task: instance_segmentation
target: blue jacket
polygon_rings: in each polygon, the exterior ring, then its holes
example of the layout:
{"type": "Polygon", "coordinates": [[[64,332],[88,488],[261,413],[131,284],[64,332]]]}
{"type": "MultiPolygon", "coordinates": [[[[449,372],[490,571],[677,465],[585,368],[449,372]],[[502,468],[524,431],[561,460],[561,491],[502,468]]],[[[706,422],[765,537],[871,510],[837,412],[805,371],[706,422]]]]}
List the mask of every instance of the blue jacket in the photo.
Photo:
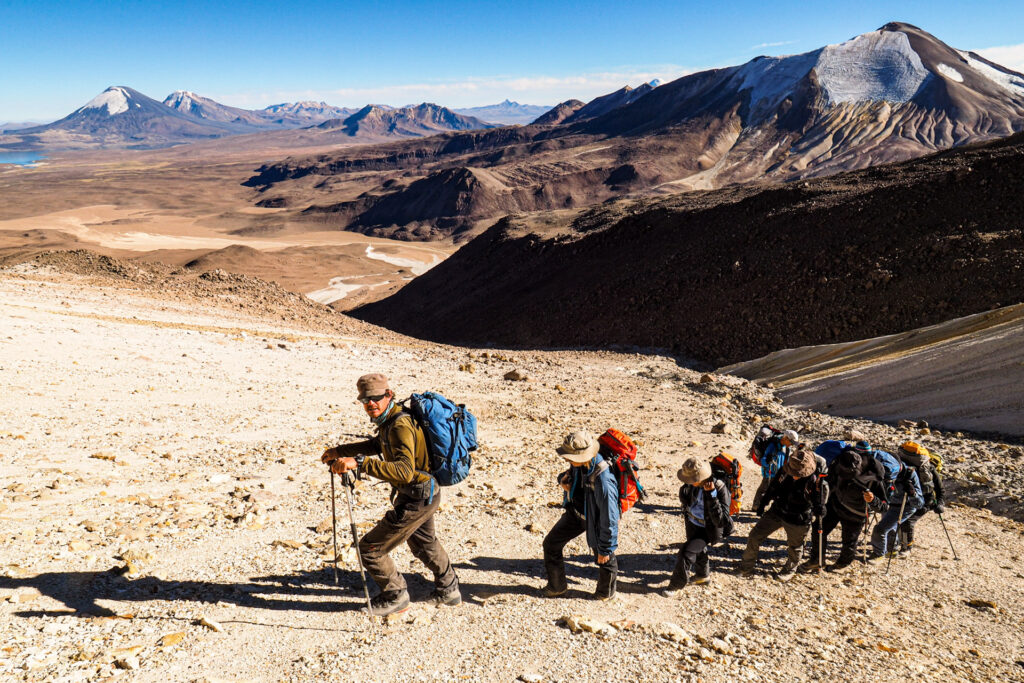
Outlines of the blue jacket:
{"type": "Polygon", "coordinates": [[[617,480],[609,466],[603,466],[604,458],[599,454],[587,464],[581,467],[571,467],[569,473],[569,490],[564,505],[567,509],[578,510],[580,506],[574,506],[572,502],[579,502],[582,496],[582,515],[585,520],[587,544],[600,555],[611,555],[617,548],[617,537],[620,514],[620,505],[617,480]],[[593,479],[593,487],[589,486],[593,479]]]}
{"type": "Polygon", "coordinates": [[[775,437],[769,441],[765,448],[763,457],[761,459],[762,477],[769,479],[774,477],[784,463],[789,453],[789,448],[782,445],[780,437],[775,437]]]}

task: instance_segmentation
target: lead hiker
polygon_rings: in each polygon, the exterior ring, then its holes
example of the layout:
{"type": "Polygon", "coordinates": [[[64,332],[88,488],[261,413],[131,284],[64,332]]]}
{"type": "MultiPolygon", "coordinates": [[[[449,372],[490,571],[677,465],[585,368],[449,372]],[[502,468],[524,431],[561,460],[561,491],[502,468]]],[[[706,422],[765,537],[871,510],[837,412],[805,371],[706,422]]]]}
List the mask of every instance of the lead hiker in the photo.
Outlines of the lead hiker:
{"type": "Polygon", "coordinates": [[[899,525],[900,549],[898,554],[902,557],[907,556],[913,548],[916,522],[931,509],[941,516],[944,511],[944,491],[939,470],[942,462],[941,458],[924,446],[908,440],[900,446],[899,455],[903,462],[916,470],[922,490],[923,505],[899,525]]]}
{"type": "Polygon", "coordinates": [[[740,563],[739,570],[741,576],[748,577],[754,574],[760,546],[772,533],[781,528],[786,531],[788,556],[785,564],[775,577],[781,581],[787,581],[794,575],[803,555],[803,548],[813,517],[822,515],[824,511],[820,507],[820,497],[815,476],[816,460],[811,451],[797,450],[788,457],[782,468],[771,481],[760,503],[757,513],[762,516],[749,533],[748,541],[740,563]],[[771,507],[765,514],[764,509],[771,502],[771,507]]]}
{"type": "Polygon", "coordinates": [[[768,426],[764,426],[761,430],[755,440],[751,450],[751,456],[755,463],[760,465],[762,472],[762,480],[753,498],[752,505],[754,510],[761,509],[762,499],[770,483],[784,463],[790,452],[799,442],[799,436],[795,430],[788,430],[779,432],[768,426]]]}
{"type": "Polygon", "coordinates": [[[668,587],[662,592],[663,596],[673,598],[680,596],[684,587],[691,582],[696,585],[708,583],[710,579],[710,563],[707,549],[732,534],[733,524],[730,514],[731,497],[728,488],[723,481],[713,476],[711,463],[690,456],[682,464],[676,475],[683,484],[679,491],[679,499],[683,507],[686,539],[679,551],[676,563],[668,587]]]}
{"type": "Polygon", "coordinates": [[[441,493],[430,471],[427,442],[423,429],[397,401],[385,375],[375,373],[361,376],[357,381],[358,399],[377,431],[377,435],[368,440],[326,448],[321,459],[336,473],[355,471],[357,476],[366,475],[386,481],[392,485],[391,501],[393,506],[377,524],[359,540],[358,548],[366,569],[381,591],[371,601],[370,614],[380,616],[408,610],[410,602],[406,581],[389,556],[390,551],[406,542],[413,555],[434,573],[435,589],[427,601],[438,606],[459,604],[461,600],[458,580],[447,554],[435,535],[434,515],[441,501],[441,493]]]}
{"type": "Polygon", "coordinates": [[[605,458],[599,454],[600,445],[597,439],[582,431],[577,431],[567,435],[555,452],[570,463],[570,468],[558,476],[558,483],[564,489],[563,504],[565,511],[543,540],[544,563],[547,575],[547,584],[543,590],[545,597],[557,597],[566,593],[568,589],[564,566],[563,549],[568,542],[585,532],[587,544],[594,553],[600,571],[594,597],[603,601],[614,597],[618,567],[616,555],[618,528],[621,513],[618,483],[605,458]]]}

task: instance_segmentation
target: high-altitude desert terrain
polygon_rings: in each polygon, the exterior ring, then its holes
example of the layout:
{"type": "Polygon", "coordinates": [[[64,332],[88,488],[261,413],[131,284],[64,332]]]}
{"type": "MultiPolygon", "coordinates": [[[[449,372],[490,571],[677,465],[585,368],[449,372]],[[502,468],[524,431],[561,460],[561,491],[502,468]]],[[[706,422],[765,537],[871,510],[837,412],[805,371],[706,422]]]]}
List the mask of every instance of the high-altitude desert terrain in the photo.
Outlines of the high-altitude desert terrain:
{"type": "MultiPolygon", "coordinates": [[[[366,325],[258,280],[215,271],[191,277],[74,252],[43,257],[0,270],[0,373],[5,389],[0,400],[0,515],[6,532],[0,544],[0,613],[6,635],[0,653],[0,677],[10,680],[609,680],[818,680],[831,678],[988,681],[1024,679],[1019,626],[1024,602],[1020,495],[1024,492],[1024,450],[1016,445],[916,427],[899,428],[789,409],[771,390],[736,377],[693,373],[666,356],[602,352],[471,349],[425,343],[366,325]],[[714,583],[688,588],[680,601],[659,597],[683,533],[674,472],[685,455],[743,454],[755,428],[765,421],[795,429],[813,443],[853,424],[887,447],[912,437],[943,454],[954,503],[944,517],[959,560],[955,560],[934,514],[921,521],[916,552],[885,569],[854,564],[846,573],[803,576],[781,585],[768,574],[785,556],[777,538],[763,549],[759,576],[746,580],[731,574],[753,516],[741,511],[732,549],[713,552],[714,583]],[[340,583],[331,576],[330,480],[318,457],[325,446],[366,434],[368,426],[353,398],[355,377],[377,369],[388,373],[401,393],[432,388],[466,403],[480,419],[480,448],[469,480],[445,491],[437,525],[462,580],[465,604],[440,610],[419,605],[394,620],[372,623],[358,611],[364,600],[349,541],[344,491],[338,490],[340,583]],[[596,571],[579,541],[569,546],[572,592],[564,599],[541,598],[540,539],[558,516],[555,477],[564,465],[552,450],[569,429],[601,430],[614,425],[637,437],[649,499],[624,517],[620,532],[620,596],[608,604],[590,601],[596,571]],[[513,369],[526,379],[503,379],[513,369]]],[[[388,507],[385,486],[363,482],[353,496],[356,524],[366,529],[388,507]]],[[[415,600],[432,587],[407,551],[396,553],[415,600]]],[[[758,476],[747,459],[743,482],[750,497],[758,476]]]]}
{"type": "MultiPolygon", "coordinates": [[[[156,101],[126,86],[112,86],[58,122],[1,132],[0,149],[44,154],[37,164],[0,167],[0,681],[584,680],[689,681],[867,680],[1024,681],[1024,505],[1022,302],[1024,298],[1024,75],[896,21],[834,45],[616,90],[585,103],[571,98],[543,113],[514,102],[456,111],[435,105],[343,107],[300,101],[247,111],[183,90],[156,101]],[[339,582],[332,580],[331,479],[318,457],[326,446],[367,436],[370,426],[353,396],[358,375],[384,371],[401,395],[430,389],[465,403],[479,417],[481,445],[469,480],[444,491],[437,527],[460,576],[465,604],[438,610],[423,604],[432,584],[405,548],[395,554],[410,579],[414,608],[387,621],[368,619],[349,529],[346,490],[337,489],[339,582]],[[745,453],[764,423],[797,431],[812,445],[855,426],[889,451],[911,438],[944,456],[948,513],[924,517],[911,557],[778,583],[771,576],[786,554],[780,537],[763,548],[759,575],[745,580],[734,572],[754,516],[748,506],[760,474],[745,453]],[[590,600],[596,572],[582,540],[569,545],[571,592],[562,599],[542,598],[541,539],[559,515],[557,443],[570,430],[619,428],[638,440],[647,499],[622,519],[619,596],[607,604],[590,600]],[[714,580],[673,600],[661,596],[683,534],[675,472],[686,455],[711,458],[722,450],[742,458],[746,495],[731,544],[713,550],[714,580]]],[[[352,493],[356,526],[364,532],[389,508],[386,485],[361,481],[352,493]]]]}

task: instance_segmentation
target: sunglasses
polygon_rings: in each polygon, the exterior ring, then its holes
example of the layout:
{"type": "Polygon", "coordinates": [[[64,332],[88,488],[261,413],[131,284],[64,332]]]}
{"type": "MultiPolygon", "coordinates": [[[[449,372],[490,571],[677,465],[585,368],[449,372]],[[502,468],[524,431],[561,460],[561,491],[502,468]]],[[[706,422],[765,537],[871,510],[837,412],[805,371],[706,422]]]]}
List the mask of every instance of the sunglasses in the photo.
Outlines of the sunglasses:
{"type": "Polygon", "coordinates": [[[371,402],[376,403],[380,402],[388,396],[387,394],[379,394],[381,395],[360,397],[356,400],[365,406],[371,402]]]}

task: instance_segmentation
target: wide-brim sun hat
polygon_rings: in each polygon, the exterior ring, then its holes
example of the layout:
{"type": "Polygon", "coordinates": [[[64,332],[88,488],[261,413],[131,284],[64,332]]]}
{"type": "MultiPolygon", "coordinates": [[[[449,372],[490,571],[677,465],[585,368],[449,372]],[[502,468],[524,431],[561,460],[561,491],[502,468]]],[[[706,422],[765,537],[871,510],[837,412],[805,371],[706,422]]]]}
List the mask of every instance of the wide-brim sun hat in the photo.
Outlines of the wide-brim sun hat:
{"type": "Polygon", "coordinates": [[[565,436],[562,443],[556,450],[557,453],[567,460],[574,463],[580,464],[588,462],[596,456],[599,450],[599,441],[584,431],[575,431],[565,436]]]}
{"type": "Polygon", "coordinates": [[[783,472],[797,478],[801,478],[809,476],[815,472],[816,468],[816,461],[814,456],[811,452],[800,450],[790,455],[786,460],[783,466],[783,472]]]}
{"type": "Polygon", "coordinates": [[[677,472],[677,476],[679,480],[686,484],[695,485],[709,478],[712,474],[710,462],[692,456],[687,458],[677,472]]]}

